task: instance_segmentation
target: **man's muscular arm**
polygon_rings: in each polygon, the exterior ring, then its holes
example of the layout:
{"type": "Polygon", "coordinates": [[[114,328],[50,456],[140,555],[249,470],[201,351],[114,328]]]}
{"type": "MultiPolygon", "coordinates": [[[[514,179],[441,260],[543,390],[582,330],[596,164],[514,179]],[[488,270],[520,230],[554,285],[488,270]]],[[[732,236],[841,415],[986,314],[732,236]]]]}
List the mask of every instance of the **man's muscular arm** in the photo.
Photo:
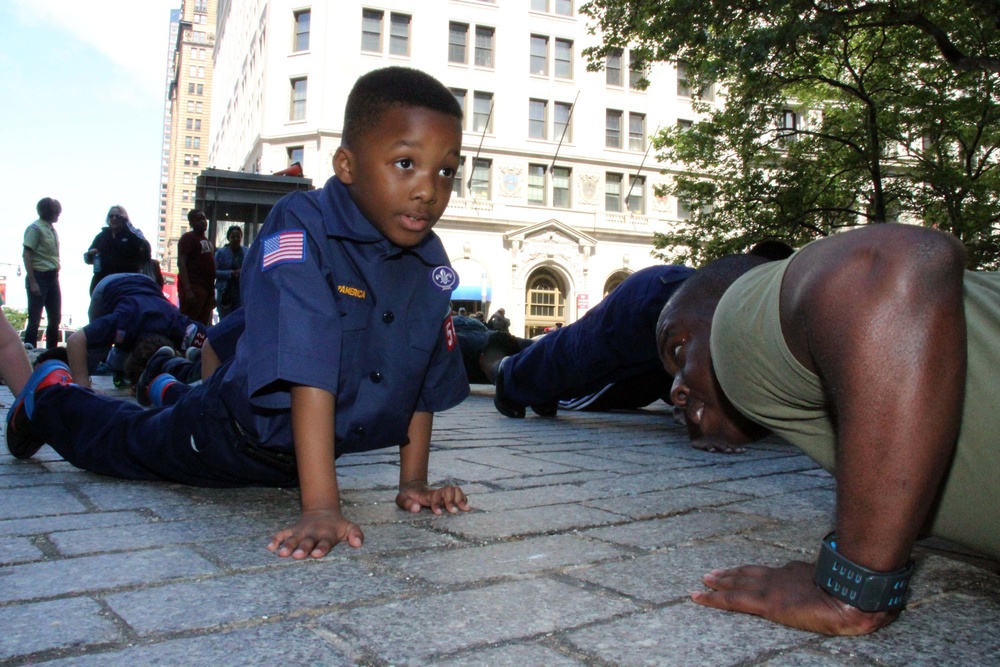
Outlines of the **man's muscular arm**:
{"type": "MultiPolygon", "coordinates": [[[[872,570],[887,572],[903,568],[937,493],[955,445],[961,420],[966,366],[966,332],[962,297],[964,250],[954,237],[922,228],[886,224],[831,238],[802,250],[787,269],[781,293],[782,330],[795,357],[823,380],[837,428],[837,552],[872,570]]],[[[704,581],[716,592],[695,594],[696,601],[712,606],[757,614],[785,624],[828,634],[868,633],[894,620],[888,612],[865,613],[836,600],[811,582],[811,567],[791,564],[781,569],[747,568],[709,573],[704,581]]]]}

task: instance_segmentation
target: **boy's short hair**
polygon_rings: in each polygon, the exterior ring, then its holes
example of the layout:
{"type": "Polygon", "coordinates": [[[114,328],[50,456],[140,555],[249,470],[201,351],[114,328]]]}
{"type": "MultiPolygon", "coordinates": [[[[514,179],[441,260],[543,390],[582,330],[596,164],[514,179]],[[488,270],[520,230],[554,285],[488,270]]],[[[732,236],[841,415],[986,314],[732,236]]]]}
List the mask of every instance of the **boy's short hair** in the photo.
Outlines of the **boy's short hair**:
{"type": "Polygon", "coordinates": [[[366,131],[379,122],[386,110],[397,106],[425,108],[452,116],[461,121],[463,115],[461,107],[453,94],[440,82],[430,75],[416,69],[394,66],[371,71],[357,79],[346,102],[342,143],[349,148],[366,131]]]}

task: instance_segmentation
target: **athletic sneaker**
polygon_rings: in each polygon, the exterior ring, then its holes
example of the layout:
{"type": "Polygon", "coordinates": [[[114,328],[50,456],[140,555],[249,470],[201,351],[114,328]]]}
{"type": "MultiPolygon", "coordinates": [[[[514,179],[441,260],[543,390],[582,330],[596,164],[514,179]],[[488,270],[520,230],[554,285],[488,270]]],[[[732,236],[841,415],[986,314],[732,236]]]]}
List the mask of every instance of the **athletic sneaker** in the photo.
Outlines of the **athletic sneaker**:
{"type": "Polygon", "coordinates": [[[56,360],[50,360],[40,364],[32,374],[8,413],[6,424],[6,440],[8,449],[15,458],[26,459],[34,455],[45,443],[33,433],[30,422],[34,409],[35,394],[43,389],[53,386],[65,386],[73,383],[69,367],[63,362],[56,360]]]}
{"type": "Polygon", "coordinates": [[[155,379],[163,374],[164,366],[167,361],[176,357],[176,352],[174,348],[170,346],[161,346],[149,359],[144,370],[138,380],[136,387],[136,398],[138,403],[144,407],[148,407],[152,406],[154,402],[151,394],[151,386],[155,379]]]}
{"type": "Polygon", "coordinates": [[[506,357],[499,362],[495,378],[495,389],[494,404],[496,409],[502,414],[511,418],[525,418],[525,408],[511,401],[505,396],[503,384],[503,377],[500,371],[507,358],[506,357]]]}

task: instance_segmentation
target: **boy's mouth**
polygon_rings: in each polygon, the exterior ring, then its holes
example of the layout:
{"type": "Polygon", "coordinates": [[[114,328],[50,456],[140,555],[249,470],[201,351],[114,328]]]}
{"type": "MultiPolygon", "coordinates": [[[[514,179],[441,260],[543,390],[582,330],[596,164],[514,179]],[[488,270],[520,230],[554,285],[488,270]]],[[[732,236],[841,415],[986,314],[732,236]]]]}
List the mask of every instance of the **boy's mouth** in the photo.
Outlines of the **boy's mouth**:
{"type": "Polygon", "coordinates": [[[425,215],[401,214],[400,219],[404,228],[410,231],[421,231],[428,227],[430,223],[430,218],[425,215]]]}

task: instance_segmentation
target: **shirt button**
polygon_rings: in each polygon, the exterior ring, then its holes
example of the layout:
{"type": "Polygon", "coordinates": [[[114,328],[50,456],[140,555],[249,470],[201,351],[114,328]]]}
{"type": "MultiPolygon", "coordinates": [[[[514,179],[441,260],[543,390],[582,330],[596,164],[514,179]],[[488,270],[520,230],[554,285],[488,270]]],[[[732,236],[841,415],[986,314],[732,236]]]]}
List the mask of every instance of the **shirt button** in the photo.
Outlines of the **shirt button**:
{"type": "Polygon", "coordinates": [[[392,323],[394,320],[394,314],[390,311],[385,311],[382,316],[383,322],[387,323],[392,323]]]}
{"type": "Polygon", "coordinates": [[[370,374],[370,380],[374,383],[380,383],[383,377],[381,373],[377,371],[375,371],[370,374]]]}

